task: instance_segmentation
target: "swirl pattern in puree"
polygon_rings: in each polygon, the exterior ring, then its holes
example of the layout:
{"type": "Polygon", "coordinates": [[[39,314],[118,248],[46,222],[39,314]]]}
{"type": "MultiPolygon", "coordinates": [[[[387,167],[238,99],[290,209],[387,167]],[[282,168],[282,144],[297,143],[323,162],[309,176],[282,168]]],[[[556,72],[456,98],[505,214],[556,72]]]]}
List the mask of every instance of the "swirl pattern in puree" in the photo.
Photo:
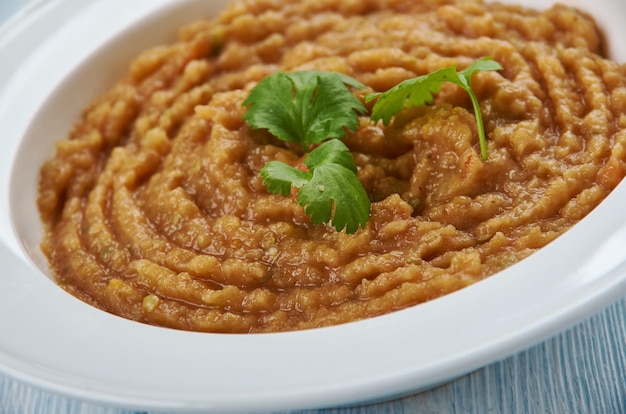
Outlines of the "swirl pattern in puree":
{"type": "Polygon", "coordinates": [[[392,312],[442,296],[486,278],[540,249],[582,219],[617,185],[626,172],[626,67],[603,57],[602,37],[592,18],[565,6],[555,6],[543,12],[473,0],[249,0],[231,2],[217,18],[192,23],[180,29],[178,41],[148,50],[131,63],[127,75],[86,109],[67,138],[58,142],[55,156],[41,167],[38,203],[46,230],[42,246],[60,286],[90,304],[132,320],[179,329],[213,332],[259,332],[296,330],[338,324],[392,312]],[[451,65],[461,68],[483,56],[492,56],[504,66],[504,71],[477,73],[472,85],[479,99],[489,140],[489,158],[484,162],[478,154],[475,122],[467,95],[454,85],[445,85],[432,106],[403,112],[389,126],[375,125],[365,116],[359,129],[345,139],[358,164],[358,175],[373,203],[369,225],[355,234],[338,233],[329,226],[312,226],[295,198],[270,195],[257,175],[266,162],[277,159],[297,166],[304,154],[261,131],[253,131],[243,122],[243,101],[254,84],[273,71],[324,70],[348,73],[375,91],[384,91],[401,81],[451,65]]]}

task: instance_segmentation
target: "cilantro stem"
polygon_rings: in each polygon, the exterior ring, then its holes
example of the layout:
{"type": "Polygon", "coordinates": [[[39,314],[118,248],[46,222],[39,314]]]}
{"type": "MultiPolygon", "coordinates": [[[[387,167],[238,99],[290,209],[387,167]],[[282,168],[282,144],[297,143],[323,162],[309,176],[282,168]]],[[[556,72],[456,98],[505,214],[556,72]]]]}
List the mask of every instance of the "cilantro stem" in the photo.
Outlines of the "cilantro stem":
{"type": "Polygon", "coordinates": [[[487,160],[488,155],[487,150],[487,144],[485,132],[484,128],[484,124],[479,103],[477,97],[470,88],[468,94],[472,103],[473,108],[477,127],[481,157],[483,161],[487,160]]]}

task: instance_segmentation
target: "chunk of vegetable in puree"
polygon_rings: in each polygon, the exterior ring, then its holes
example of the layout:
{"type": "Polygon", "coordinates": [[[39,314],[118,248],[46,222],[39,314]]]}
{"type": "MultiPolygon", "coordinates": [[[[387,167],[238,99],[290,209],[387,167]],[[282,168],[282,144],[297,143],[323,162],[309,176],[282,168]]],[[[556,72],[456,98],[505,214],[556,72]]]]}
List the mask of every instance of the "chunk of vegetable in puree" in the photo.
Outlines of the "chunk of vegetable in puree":
{"type": "MultiPolygon", "coordinates": [[[[140,322],[183,330],[248,333],[299,330],[345,323],[401,310],[449,294],[484,279],[533,254],[575,225],[601,202],[626,175],[626,67],[603,56],[602,36],[591,16],[560,4],[543,11],[477,0],[233,0],[217,17],[193,22],[180,29],[173,42],[147,50],[130,63],[127,74],[88,107],[40,170],[38,204],[45,231],[42,243],[56,282],[70,293],[100,309],[140,322]],[[275,73],[328,72],[349,76],[365,87],[346,89],[365,109],[352,111],[358,121],[332,140],[343,146],[339,165],[346,165],[370,203],[368,220],[351,233],[333,227],[334,203],[329,220],[316,224],[297,200],[303,187],[290,186],[288,195],[270,193],[259,173],[272,161],[306,173],[307,158],[322,141],[305,147],[278,139],[265,129],[254,129],[245,121],[246,101],[254,87],[275,73]],[[404,107],[387,122],[372,123],[374,101],[366,102],[365,95],[386,92],[400,83],[455,66],[461,73],[484,56],[492,56],[504,69],[475,72],[470,81],[483,121],[487,158],[482,155],[474,101],[463,88],[444,82],[428,106],[404,107]]],[[[330,192],[327,182],[315,181],[314,191],[330,192]]],[[[349,193],[336,190],[351,205],[356,203],[349,193]]]]}

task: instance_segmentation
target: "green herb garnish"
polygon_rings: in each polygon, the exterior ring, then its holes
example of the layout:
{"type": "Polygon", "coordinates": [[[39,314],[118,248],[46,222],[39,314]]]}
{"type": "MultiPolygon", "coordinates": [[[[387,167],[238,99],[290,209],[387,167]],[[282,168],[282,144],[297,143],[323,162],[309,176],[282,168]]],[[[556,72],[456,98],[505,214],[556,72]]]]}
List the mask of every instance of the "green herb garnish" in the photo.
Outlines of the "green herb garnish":
{"type": "Polygon", "coordinates": [[[345,228],[347,233],[354,233],[360,227],[364,227],[369,219],[370,203],[368,196],[356,175],[356,165],[350,152],[344,143],[337,139],[333,139],[325,142],[309,153],[303,162],[307,170],[299,169],[279,161],[269,162],[260,172],[263,182],[268,187],[268,191],[285,196],[290,194],[292,186],[299,189],[297,197],[299,204],[305,207],[305,213],[311,216],[311,220],[314,224],[318,224],[330,222],[338,232],[345,228]]]}
{"type": "Polygon", "coordinates": [[[346,75],[329,72],[306,71],[289,73],[278,72],[263,79],[251,92],[243,104],[250,106],[244,118],[252,128],[265,129],[281,140],[301,144],[306,152],[314,145],[322,143],[307,155],[304,161],[306,172],[278,161],[271,161],[259,172],[269,192],[285,196],[290,194],[292,186],[298,189],[297,201],[302,205],[314,224],[331,223],[337,231],[356,232],[359,227],[364,227],[369,217],[370,203],[368,196],[356,175],[357,168],[349,149],[338,139],[346,136],[346,130],[356,131],[360,123],[358,114],[364,114],[366,109],[362,102],[354,96],[348,87],[365,88],[361,83],[346,75]]]}
{"type": "Polygon", "coordinates": [[[267,129],[271,134],[284,141],[299,143],[307,152],[311,145],[320,143],[328,139],[345,137],[346,129],[355,131],[359,125],[358,114],[364,114],[366,109],[362,102],[352,94],[346,85],[361,89],[366,87],[347,75],[331,72],[304,71],[291,73],[277,72],[263,79],[251,92],[243,104],[250,106],[243,119],[255,129],[267,129]]]}
{"type": "Polygon", "coordinates": [[[439,92],[441,85],[445,82],[455,83],[468,93],[472,103],[476,120],[481,154],[483,160],[487,159],[487,147],[483,121],[478,100],[471,87],[471,78],[477,71],[490,71],[503,69],[501,64],[488,57],[478,60],[458,73],[455,66],[443,68],[429,74],[406,80],[402,82],[385,92],[366,95],[366,102],[378,99],[372,110],[371,118],[375,122],[382,120],[384,124],[388,125],[392,118],[406,107],[415,107],[433,103],[433,95],[439,92]]]}
{"type": "MultiPolygon", "coordinates": [[[[266,77],[254,87],[244,104],[249,107],[243,119],[254,129],[265,129],[281,140],[300,144],[307,155],[302,169],[277,161],[268,162],[259,173],[270,193],[288,196],[294,187],[298,190],[297,199],[314,224],[329,223],[338,231],[345,229],[347,233],[353,233],[365,226],[369,217],[371,203],[366,192],[357,177],[357,168],[349,149],[339,140],[345,136],[347,130],[356,131],[360,123],[358,116],[366,113],[365,105],[350,91],[349,87],[364,89],[364,85],[349,76],[340,73],[311,71],[289,73],[278,72],[266,77]]],[[[365,98],[366,102],[377,100],[372,109],[371,119],[375,122],[382,120],[386,126],[396,114],[407,108],[431,104],[439,91],[443,82],[454,82],[469,94],[474,110],[482,159],[487,159],[486,137],[478,100],[471,87],[471,78],[478,71],[502,70],[502,66],[490,58],[482,58],[460,72],[453,66],[402,82],[385,92],[368,94],[365,98]]]]}

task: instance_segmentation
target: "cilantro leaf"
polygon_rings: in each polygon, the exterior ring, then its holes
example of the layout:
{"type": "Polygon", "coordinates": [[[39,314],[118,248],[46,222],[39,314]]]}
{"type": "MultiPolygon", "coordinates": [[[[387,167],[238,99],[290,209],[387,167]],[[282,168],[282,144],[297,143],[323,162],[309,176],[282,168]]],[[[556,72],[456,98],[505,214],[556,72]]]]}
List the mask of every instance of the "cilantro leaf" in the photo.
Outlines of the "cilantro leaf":
{"type": "Polygon", "coordinates": [[[340,165],[356,174],[357,168],[351,153],[345,144],[338,140],[330,140],[319,146],[308,155],[304,162],[307,168],[312,169],[320,165],[332,163],[340,165]]]}
{"type": "Polygon", "coordinates": [[[408,107],[413,107],[432,104],[434,100],[434,95],[440,91],[441,84],[452,79],[457,70],[453,66],[436,71],[429,74],[406,80],[396,85],[384,93],[373,93],[366,96],[366,103],[378,98],[378,100],[372,109],[371,119],[376,122],[382,119],[384,125],[388,125],[393,117],[398,113],[408,107]]]}
{"type": "Polygon", "coordinates": [[[308,154],[304,162],[310,171],[303,171],[278,161],[273,161],[269,163],[262,169],[260,174],[269,191],[275,194],[288,195],[291,191],[291,187],[299,188],[297,199],[300,205],[305,208],[305,213],[311,216],[311,222],[315,224],[331,223],[337,231],[341,231],[345,228],[347,233],[355,233],[359,227],[365,227],[369,217],[371,203],[365,190],[356,176],[356,165],[348,148],[340,140],[334,139],[325,142],[308,154]]]}
{"type": "Polygon", "coordinates": [[[274,194],[279,194],[283,196],[286,196],[290,194],[292,185],[298,188],[302,187],[310,178],[310,174],[306,172],[279,161],[271,161],[264,166],[259,175],[263,178],[263,184],[267,186],[268,191],[274,194]]]}
{"type": "Polygon", "coordinates": [[[472,103],[476,120],[482,159],[487,159],[486,140],[483,121],[478,100],[471,87],[471,78],[477,71],[487,71],[502,70],[502,65],[491,58],[487,57],[478,60],[458,73],[455,66],[443,68],[429,74],[406,80],[396,85],[384,93],[374,93],[366,95],[366,103],[378,98],[372,110],[371,119],[375,122],[382,120],[384,124],[388,125],[392,118],[406,107],[412,107],[432,104],[435,94],[439,92],[443,82],[451,82],[459,86],[469,94],[472,103]]]}
{"type": "Polygon", "coordinates": [[[302,187],[298,194],[298,202],[305,207],[305,213],[311,215],[311,221],[315,224],[330,222],[338,232],[345,228],[347,233],[353,233],[360,227],[364,227],[369,219],[370,201],[364,189],[355,174],[339,164],[330,163],[317,166],[313,171],[311,180],[302,187]]]}
{"type": "Polygon", "coordinates": [[[356,130],[359,125],[358,114],[363,114],[367,111],[363,104],[346,86],[365,88],[361,83],[346,75],[338,73],[317,71],[304,71],[291,73],[277,72],[266,77],[255,86],[243,104],[250,107],[243,118],[254,129],[266,129],[273,135],[284,141],[300,143],[306,151],[311,145],[320,143],[327,139],[344,137],[346,133],[345,129],[356,130]]]}

